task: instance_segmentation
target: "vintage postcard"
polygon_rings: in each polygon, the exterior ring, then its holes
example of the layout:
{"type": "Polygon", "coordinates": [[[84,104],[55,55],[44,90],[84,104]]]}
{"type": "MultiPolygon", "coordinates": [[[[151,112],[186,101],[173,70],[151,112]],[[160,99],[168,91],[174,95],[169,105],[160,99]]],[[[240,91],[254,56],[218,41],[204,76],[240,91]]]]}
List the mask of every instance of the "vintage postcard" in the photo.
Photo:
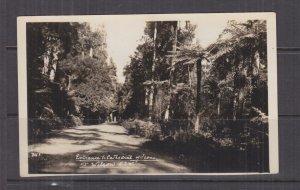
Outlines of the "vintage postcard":
{"type": "Polygon", "coordinates": [[[35,16],[18,18],[18,64],[19,98],[20,160],[20,173],[22,177],[60,175],[111,175],[115,174],[136,175],[238,175],[278,173],[278,136],[276,34],[276,20],[275,13],[217,13],[213,14],[172,14],[65,16],[35,16]]]}

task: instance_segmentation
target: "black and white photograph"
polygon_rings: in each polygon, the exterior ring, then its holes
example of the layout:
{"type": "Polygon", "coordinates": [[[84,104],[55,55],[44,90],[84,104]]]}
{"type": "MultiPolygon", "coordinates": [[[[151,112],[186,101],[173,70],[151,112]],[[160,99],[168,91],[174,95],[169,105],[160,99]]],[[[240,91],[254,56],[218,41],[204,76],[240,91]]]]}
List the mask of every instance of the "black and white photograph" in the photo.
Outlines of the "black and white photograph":
{"type": "Polygon", "coordinates": [[[276,39],[275,13],[207,13],[203,14],[175,14],[67,16],[35,16],[18,18],[18,56],[20,159],[20,176],[78,175],[87,174],[111,175],[115,174],[138,175],[209,175],[278,173],[277,84],[276,39]]]}

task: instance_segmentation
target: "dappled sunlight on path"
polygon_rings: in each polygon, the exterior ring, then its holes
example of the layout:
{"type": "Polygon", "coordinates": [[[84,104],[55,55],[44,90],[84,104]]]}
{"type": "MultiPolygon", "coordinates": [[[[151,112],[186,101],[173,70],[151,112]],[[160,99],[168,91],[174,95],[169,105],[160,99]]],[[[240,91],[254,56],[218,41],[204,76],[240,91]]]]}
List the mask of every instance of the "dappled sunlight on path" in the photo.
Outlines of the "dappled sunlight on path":
{"type": "Polygon", "coordinates": [[[30,170],[34,173],[94,173],[98,174],[127,173],[173,173],[190,172],[187,168],[171,161],[171,159],[159,157],[156,153],[150,151],[142,148],[142,144],[148,141],[147,139],[132,135],[128,135],[126,129],[119,125],[102,124],[100,125],[81,126],[73,128],[58,131],[54,131],[52,135],[42,143],[33,144],[29,146],[29,154],[39,154],[39,159],[34,158],[30,160],[30,165],[33,165],[30,170]],[[93,162],[93,167],[83,167],[87,165],[82,165],[81,161],[75,158],[80,155],[91,156],[115,155],[124,156],[132,155],[132,159],[120,162],[120,160],[109,162],[103,161],[93,162]],[[145,155],[156,158],[154,160],[135,160],[135,156],[145,155]],[[110,165],[106,163],[113,163],[117,165],[110,165]]]}

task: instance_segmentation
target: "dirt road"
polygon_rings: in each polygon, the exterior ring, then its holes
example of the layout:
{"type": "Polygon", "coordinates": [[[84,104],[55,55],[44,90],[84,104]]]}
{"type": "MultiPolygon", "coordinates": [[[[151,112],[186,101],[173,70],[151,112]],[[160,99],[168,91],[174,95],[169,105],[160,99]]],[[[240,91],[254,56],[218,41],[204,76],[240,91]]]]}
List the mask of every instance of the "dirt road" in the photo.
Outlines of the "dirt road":
{"type": "Polygon", "coordinates": [[[189,169],[177,163],[174,163],[171,158],[161,156],[142,147],[142,143],[146,143],[147,139],[132,135],[128,135],[126,129],[120,125],[104,124],[99,125],[81,126],[73,128],[56,131],[43,142],[35,144],[29,145],[30,167],[30,171],[34,173],[79,173],[102,174],[114,174],[118,173],[122,174],[127,173],[131,174],[148,173],[178,173],[189,172],[189,169]]]}

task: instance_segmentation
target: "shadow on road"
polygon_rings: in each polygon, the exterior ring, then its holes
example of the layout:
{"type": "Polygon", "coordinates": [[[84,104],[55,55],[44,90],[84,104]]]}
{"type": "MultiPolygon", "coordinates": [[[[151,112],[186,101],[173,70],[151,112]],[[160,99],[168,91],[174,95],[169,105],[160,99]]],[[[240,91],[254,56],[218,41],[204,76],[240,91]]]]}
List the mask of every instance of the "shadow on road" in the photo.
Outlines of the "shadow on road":
{"type": "Polygon", "coordinates": [[[173,162],[170,158],[158,155],[158,154],[147,149],[143,146],[148,140],[143,138],[139,138],[136,136],[128,135],[126,130],[122,126],[116,125],[103,124],[99,125],[82,126],[74,128],[66,129],[59,131],[55,131],[46,139],[42,142],[29,145],[29,167],[30,173],[91,173],[104,174],[129,173],[133,174],[138,173],[178,173],[189,172],[190,170],[180,164],[173,162]],[[82,161],[75,158],[79,155],[88,157],[111,156],[117,155],[120,156],[132,156],[131,160],[112,160],[82,161]],[[154,158],[153,160],[137,160],[134,158],[140,158],[142,155],[154,158]]]}

